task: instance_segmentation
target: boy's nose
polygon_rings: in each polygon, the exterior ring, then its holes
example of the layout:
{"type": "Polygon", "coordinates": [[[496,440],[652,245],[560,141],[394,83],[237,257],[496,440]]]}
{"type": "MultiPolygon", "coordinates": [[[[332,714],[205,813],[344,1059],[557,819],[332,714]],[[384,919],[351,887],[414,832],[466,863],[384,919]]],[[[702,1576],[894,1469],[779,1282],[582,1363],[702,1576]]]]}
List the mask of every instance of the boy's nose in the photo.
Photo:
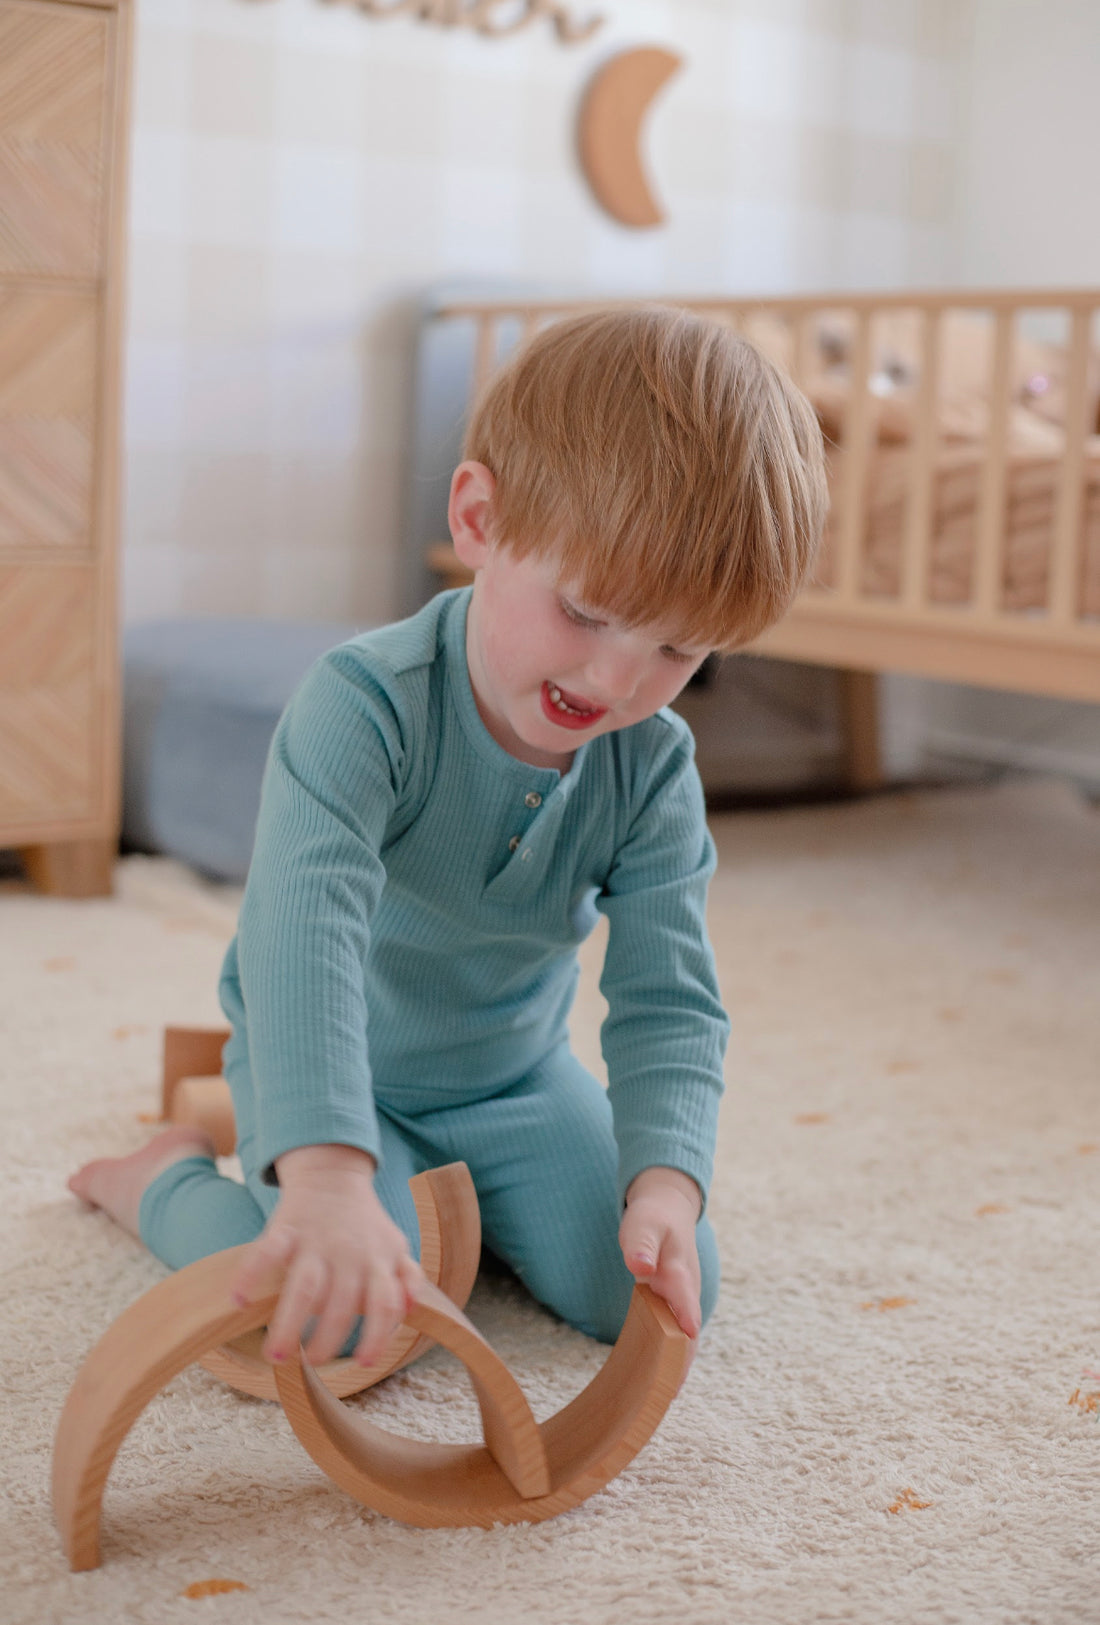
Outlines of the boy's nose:
{"type": "Polygon", "coordinates": [[[586,697],[598,703],[609,706],[625,703],[633,697],[642,676],[642,665],[637,656],[625,652],[605,652],[591,662],[585,674],[587,684],[586,697]]]}

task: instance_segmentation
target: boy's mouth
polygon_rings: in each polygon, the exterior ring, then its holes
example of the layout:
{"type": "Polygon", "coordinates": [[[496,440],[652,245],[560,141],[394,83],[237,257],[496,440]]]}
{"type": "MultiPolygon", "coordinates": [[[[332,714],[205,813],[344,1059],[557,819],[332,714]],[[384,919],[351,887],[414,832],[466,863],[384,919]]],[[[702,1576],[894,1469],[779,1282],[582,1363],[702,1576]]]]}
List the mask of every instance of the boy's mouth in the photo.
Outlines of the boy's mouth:
{"type": "Polygon", "coordinates": [[[591,727],[606,715],[608,708],[590,706],[579,697],[564,692],[555,684],[544,681],[540,693],[542,709],[549,720],[559,726],[579,730],[591,727]]]}

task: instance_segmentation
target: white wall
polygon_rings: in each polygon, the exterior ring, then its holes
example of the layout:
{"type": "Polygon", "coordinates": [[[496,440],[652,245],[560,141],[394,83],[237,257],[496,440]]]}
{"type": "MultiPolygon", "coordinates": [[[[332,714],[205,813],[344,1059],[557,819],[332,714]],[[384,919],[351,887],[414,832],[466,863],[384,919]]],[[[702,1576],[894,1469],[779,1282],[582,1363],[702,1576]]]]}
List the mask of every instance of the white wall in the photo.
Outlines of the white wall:
{"type": "Polygon", "coordinates": [[[604,11],[610,24],[587,45],[563,47],[544,23],[500,42],[403,19],[372,18],[331,0],[143,0],[137,8],[128,371],[125,603],[128,619],[194,613],[380,620],[398,609],[414,296],[443,277],[506,278],[580,292],[775,291],[941,281],[950,255],[959,59],[971,0],[577,0],[577,12],[604,11]],[[651,165],[670,220],[656,232],[629,232],[605,218],[587,192],[573,150],[579,92],[600,59],[620,47],[648,42],[680,50],[687,66],[663,94],[650,126],[651,165]]]}
{"type": "Polygon", "coordinates": [[[1100,214],[1096,164],[1100,151],[1100,7],[1095,0],[976,0],[971,48],[966,65],[967,91],[962,129],[951,274],[970,284],[1032,286],[1100,286],[1100,214]]]}

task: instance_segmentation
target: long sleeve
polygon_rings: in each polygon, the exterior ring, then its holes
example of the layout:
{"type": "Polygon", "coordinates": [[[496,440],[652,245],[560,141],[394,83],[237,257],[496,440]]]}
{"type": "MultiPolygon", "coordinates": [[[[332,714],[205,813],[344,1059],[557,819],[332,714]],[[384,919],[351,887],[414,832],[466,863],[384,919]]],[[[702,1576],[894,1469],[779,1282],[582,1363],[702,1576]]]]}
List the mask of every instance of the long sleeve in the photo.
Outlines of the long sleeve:
{"type": "Polygon", "coordinates": [[[302,1144],[345,1143],[379,1156],[378,1127],[372,1099],[364,977],[372,920],[386,878],[381,855],[386,828],[399,799],[407,756],[403,728],[384,686],[346,650],[336,650],[315,666],[288,707],[274,737],[266,770],[254,852],[240,919],[236,951],[241,990],[248,1017],[250,1061],[254,1082],[257,1162],[269,1181],[276,1157],[302,1144]]]}
{"type": "Polygon", "coordinates": [[[697,1180],[705,1201],[712,1170],[718,1108],[723,1087],[722,1064],[730,1024],[720,1001],[713,955],[706,932],[705,911],[707,884],[716,864],[689,734],[670,731],[665,752],[648,778],[641,807],[634,816],[596,906],[608,917],[610,929],[601,988],[610,1008],[601,1033],[619,1154],[619,1195],[622,1200],[632,1179],[646,1167],[659,1165],[677,1168],[697,1180]]]}

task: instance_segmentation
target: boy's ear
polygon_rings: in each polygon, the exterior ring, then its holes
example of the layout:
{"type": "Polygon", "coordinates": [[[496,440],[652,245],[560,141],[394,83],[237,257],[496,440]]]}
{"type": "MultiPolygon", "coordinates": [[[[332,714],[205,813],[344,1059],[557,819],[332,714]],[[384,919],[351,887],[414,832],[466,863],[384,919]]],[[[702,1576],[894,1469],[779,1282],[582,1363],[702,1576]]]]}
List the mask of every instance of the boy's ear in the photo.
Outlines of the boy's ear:
{"type": "Polygon", "coordinates": [[[455,550],[460,560],[470,569],[477,570],[484,564],[492,541],[490,521],[491,505],[496,483],[494,476],[485,464],[475,461],[464,461],[457,466],[452,477],[448,509],[448,520],[455,550]]]}

